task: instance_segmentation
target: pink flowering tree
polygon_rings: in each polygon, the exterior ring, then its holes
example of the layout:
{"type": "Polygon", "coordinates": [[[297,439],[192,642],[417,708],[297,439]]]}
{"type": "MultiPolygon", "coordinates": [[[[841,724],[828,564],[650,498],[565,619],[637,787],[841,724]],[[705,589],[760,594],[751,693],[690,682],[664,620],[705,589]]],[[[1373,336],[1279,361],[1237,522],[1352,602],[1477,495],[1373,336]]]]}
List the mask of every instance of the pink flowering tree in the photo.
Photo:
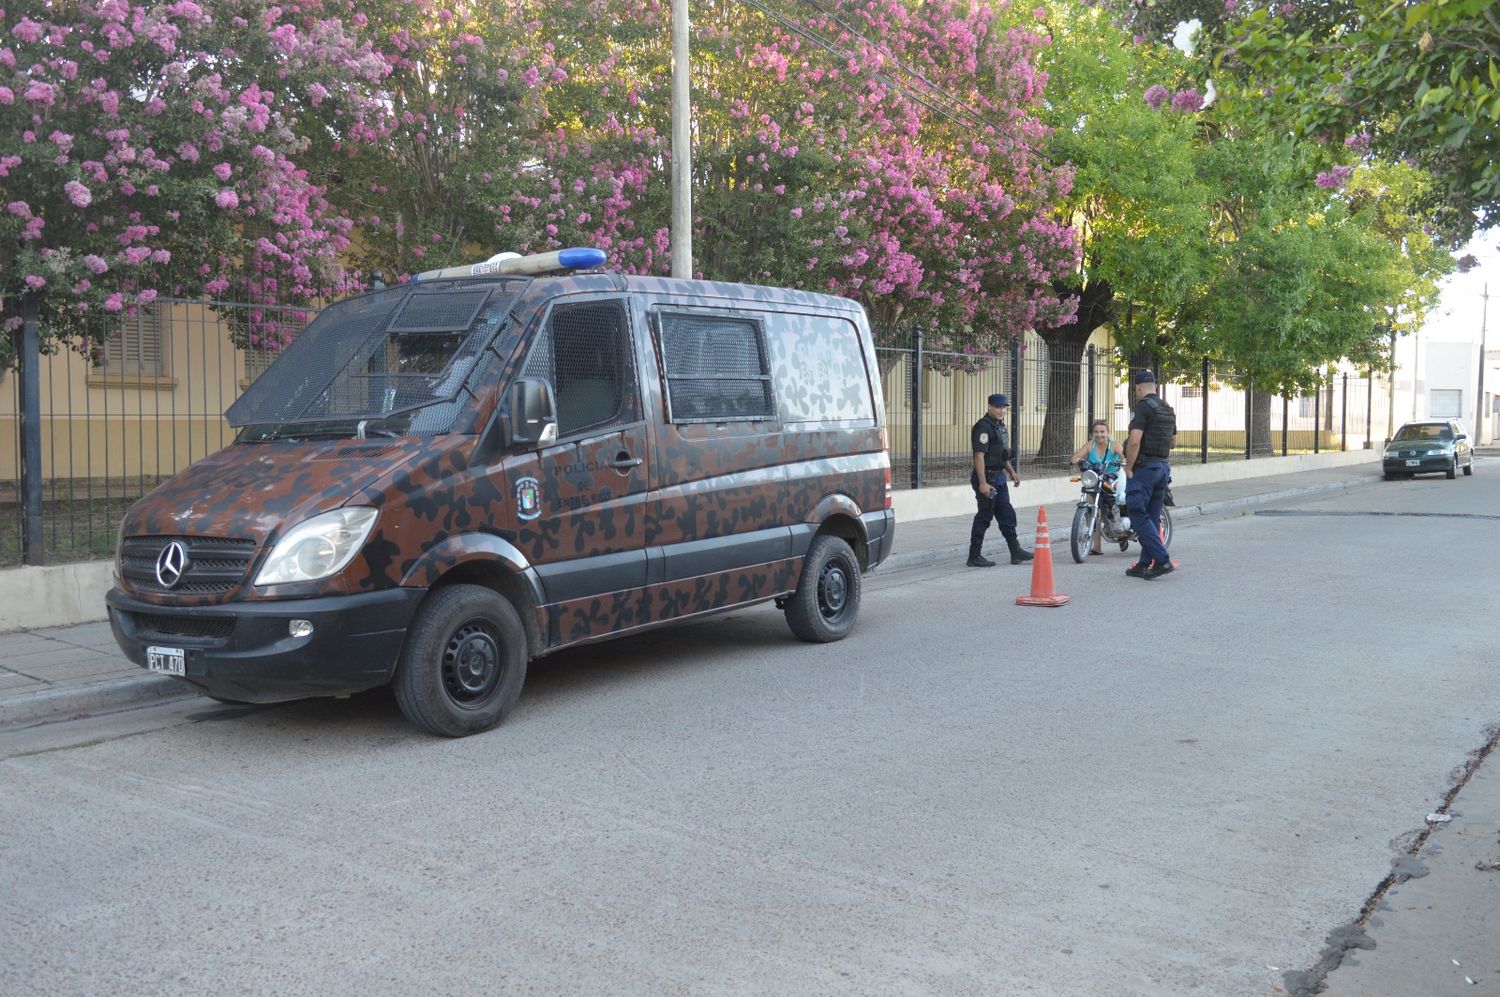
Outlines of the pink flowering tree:
{"type": "Polygon", "coordinates": [[[552,26],[550,11],[507,0],[482,4],[457,0],[378,0],[348,5],[343,23],[384,65],[382,88],[389,118],[378,143],[358,134],[339,138],[314,150],[316,168],[330,179],[329,197],[356,233],[345,257],[365,274],[395,283],[421,271],[466,262],[512,246],[516,238],[508,219],[530,214],[518,209],[528,170],[536,170],[536,149],[543,122],[543,87],[557,69],[544,35],[552,26]]]}
{"type": "MultiPolygon", "coordinates": [[[[783,21],[738,4],[694,9],[694,264],[700,276],[802,287],[854,297],[868,306],[882,343],[897,342],[917,323],[954,350],[993,350],[1027,328],[1059,321],[1071,306],[1051,284],[1077,260],[1072,231],[1051,209],[1070,177],[1040,157],[1046,131],[1036,119],[1044,80],[1034,68],[1041,40],[1026,18],[977,5],[933,4],[914,12],[896,0],[860,4],[839,0],[813,18],[788,7],[783,21]],[[959,97],[968,115],[948,117],[925,106],[914,74],[959,97]],[[835,51],[811,42],[792,28],[814,32],[835,51]]],[[[360,228],[354,252],[396,276],[502,250],[532,252],[579,244],[601,246],[628,273],[670,272],[670,59],[667,4],[659,0],[552,0],[542,9],[500,0],[470,18],[450,3],[451,20],[397,5],[359,29],[391,62],[392,92],[408,94],[394,142],[354,150],[340,167],[342,182],[330,195],[360,228]],[[407,178],[426,186],[417,199],[402,184],[407,178]]]]}
{"type": "MultiPolygon", "coordinates": [[[[313,136],[334,133],[356,141],[374,140],[387,126],[378,87],[389,67],[316,0],[281,7],[255,0],[216,4],[90,0],[68,5],[24,0],[0,12],[0,245],[0,347],[11,343],[26,299],[38,306],[46,350],[71,337],[80,350],[108,329],[101,316],[130,312],[164,294],[186,294],[277,304],[305,302],[341,291],[347,278],[341,258],[349,243],[349,222],[330,210],[321,184],[298,162],[313,136]]],[[[275,348],[293,331],[285,324],[252,316],[236,328],[241,345],[275,348]]]]}
{"type": "Polygon", "coordinates": [[[1115,341],[1133,362],[1150,365],[1156,352],[1139,348],[1166,329],[1194,287],[1202,282],[1210,254],[1208,241],[1212,192],[1199,177],[1201,98],[1190,83],[1192,66],[1182,54],[1159,42],[1133,39],[1095,6],[1055,4],[1047,8],[1046,26],[1053,38],[1041,61],[1054,84],[1045,119],[1053,126],[1049,147],[1054,159],[1074,164],[1074,187],[1058,208],[1080,232],[1081,266],[1058,279],[1059,288],[1080,300],[1073,319],[1038,330],[1049,349],[1049,404],[1038,455],[1061,462],[1076,448],[1075,411],[1080,388],[1079,365],[1089,340],[1100,327],[1111,326],[1115,341]]]}

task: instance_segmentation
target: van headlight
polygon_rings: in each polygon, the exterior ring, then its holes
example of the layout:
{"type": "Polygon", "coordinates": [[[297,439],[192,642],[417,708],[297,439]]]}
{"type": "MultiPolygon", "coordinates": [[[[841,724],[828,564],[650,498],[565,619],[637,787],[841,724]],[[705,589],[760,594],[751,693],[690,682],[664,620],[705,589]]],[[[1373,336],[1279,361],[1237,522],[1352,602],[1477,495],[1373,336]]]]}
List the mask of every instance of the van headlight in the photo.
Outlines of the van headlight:
{"type": "Polygon", "coordinates": [[[364,507],[348,507],[317,516],[298,525],[277,541],[269,557],[257,575],[254,584],[260,586],[312,581],[328,577],[345,567],[365,543],[378,516],[378,509],[364,507]]]}

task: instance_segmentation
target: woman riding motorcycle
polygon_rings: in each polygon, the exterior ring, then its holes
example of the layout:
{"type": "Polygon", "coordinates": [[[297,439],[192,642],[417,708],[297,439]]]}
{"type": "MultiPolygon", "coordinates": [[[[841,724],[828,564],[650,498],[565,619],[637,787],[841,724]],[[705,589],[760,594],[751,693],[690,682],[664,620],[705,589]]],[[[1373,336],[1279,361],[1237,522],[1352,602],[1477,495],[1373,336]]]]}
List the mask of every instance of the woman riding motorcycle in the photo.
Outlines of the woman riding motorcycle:
{"type": "MultiPolygon", "coordinates": [[[[1116,515],[1124,518],[1123,453],[1110,434],[1108,423],[1102,419],[1093,421],[1090,427],[1091,440],[1073,454],[1072,461],[1082,470],[1093,470],[1102,476],[1106,473],[1117,474],[1115,490],[1116,515]]],[[[1099,525],[1096,521],[1091,542],[1091,554],[1102,554],[1102,538],[1099,525]]]]}

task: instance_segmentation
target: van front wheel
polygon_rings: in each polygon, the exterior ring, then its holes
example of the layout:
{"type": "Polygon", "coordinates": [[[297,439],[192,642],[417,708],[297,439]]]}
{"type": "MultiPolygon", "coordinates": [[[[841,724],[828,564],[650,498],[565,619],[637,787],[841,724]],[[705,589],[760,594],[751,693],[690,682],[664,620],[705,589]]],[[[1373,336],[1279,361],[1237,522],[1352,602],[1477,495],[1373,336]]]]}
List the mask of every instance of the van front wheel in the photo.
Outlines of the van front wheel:
{"type": "Polygon", "coordinates": [[[517,700],[525,678],[528,657],[525,631],[519,615],[508,600],[486,587],[472,585],[455,585],[435,591],[423,604],[410,628],[392,686],[403,714],[414,724],[435,735],[457,737],[488,730],[504,719],[517,700]]]}
{"type": "Polygon", "coordinates": [[[789,627],[798,638],[811,642],[831,642],[844,638],[852,628],[860,605],[862,585],[859,563],[848,543],[835,535],[821,535],[814,540],[805,559],[798,587],[787,603],[785,612],[789,627]]]}

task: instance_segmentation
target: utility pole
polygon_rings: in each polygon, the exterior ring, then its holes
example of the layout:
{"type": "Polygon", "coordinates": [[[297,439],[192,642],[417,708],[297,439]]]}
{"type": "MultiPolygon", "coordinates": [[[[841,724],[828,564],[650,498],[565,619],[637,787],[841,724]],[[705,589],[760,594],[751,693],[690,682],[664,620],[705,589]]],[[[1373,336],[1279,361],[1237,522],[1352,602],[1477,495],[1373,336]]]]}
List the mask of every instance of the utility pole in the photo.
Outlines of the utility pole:
{"type": "Polygon", "coordinates": [[[688,0],[672,0],[671,9],[672,39],[672,194],[670,243],[671,253],[671,275],[675,278],[691,278],[693,274],[692,249],[691,158],[691,98],[689,64],[690,34],[688,0]]]}
{"type": "Polygon", "coordinates": [[[1487,282],[1483,285],[1482,300],[1481,341],[1479,353],[1478,378],[1476,397],[1476,417],[1474,429],[1474,444],[1479,444],[1483,439],[1483,433],[1486,422],[1484,391],[1484,384],[1487,344],[1487,315],[1488,287],[1487,282]]]}
{"type": "Polygon", "coordinates": [[[1418,380],[1420,365],[1421,328],[1415,330],[1413,339],[1414,347],[1413,370],[1413,378],[1412,421],[1418,420],[1419,401],[1418,380]]]}
{"type": "Polygon", "coordinates": [[[1393,319],[1390,329],[1391,351],[1391,363],[1388,386],[1388,422],[1385,442],[1389,445],[1394,435],[1394,414],[1396,394],[1395,387],[1397,371],[1396,354],[1397,327],[1393,319]]]}

